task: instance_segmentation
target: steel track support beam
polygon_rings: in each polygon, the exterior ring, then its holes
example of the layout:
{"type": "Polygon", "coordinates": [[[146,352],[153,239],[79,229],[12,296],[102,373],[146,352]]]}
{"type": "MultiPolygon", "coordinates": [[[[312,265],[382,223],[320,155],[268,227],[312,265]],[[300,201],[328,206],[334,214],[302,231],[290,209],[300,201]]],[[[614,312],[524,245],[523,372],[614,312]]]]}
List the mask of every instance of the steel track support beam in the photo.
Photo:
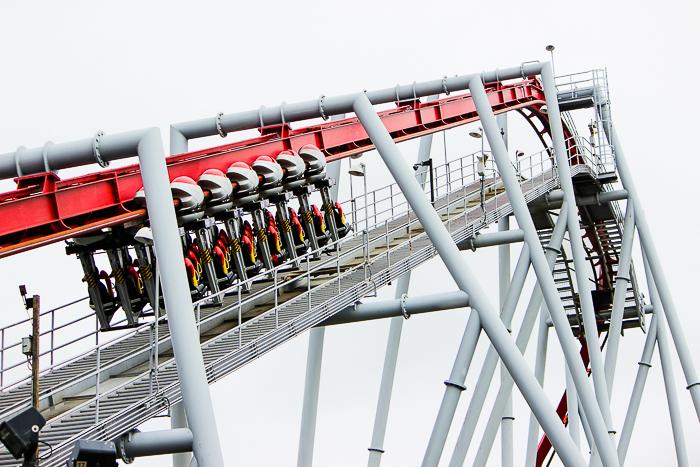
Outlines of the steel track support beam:
{"type": "MultiPolygon", "coordinates": [[[[490,345],[479,375],[459,436],[450,461],[450,467],[462,467],[470,443],[493,376],[498,362],[498,355],[494,347],[490,345]]],[[[501,319],[509,328],[520,295],[525,282],[530,263],[529,247],[524,244],[502,307],[501,319]]]]}
{"type": "Polygon", "coordinates": [[[671,357],[665,332],[666,327],[663,313],[662,306],[658,306],[660,302],[657,289],[647,261],[643,256],[644,263],[652,305],[654,305],[654,317],[657,322],[657,334],[656,339],[659,350],[659,354],[669,410],[674,441],[677,459],[679,467],[689,467],[689,462],[683,428],[677,392],[676,390],[671,357]]]}
{"type": "MultiPolygon", "coordinates": [[[[391,319],[390,329],[388,339],[375,418],[369,454],[368,467],[378,467],[381,462],[381,456],[385,452],[383,448],[390,405],[402,329],[404,317],[400,316],[391,319]]],[[[411,275],[410,271],[401,276],[398,280],[395,295],[396,299],[403,299],[408,291],[411,275]]]]}
{"type": "MultiPolygon", "coordinates": [[[[663,268],[655,246],[647,220],[635,185],[621,144],[613,124],[603,125],[608,141],[613,145],[617,170],[624,188],[628,191],[630,201],[634,204],[636,224],[642,246],[647,257],[652,275],[656,284],[661,302],[676,348],[697,415],[700,421],[700,381],[683,330],[663,268]]],[[[603,120],[611,122],[607,102],[597,106],[603,120]]]]}
{"type": "MultiPolygon", "coordinates": [[[[508,401],[501,422],[501,461],[502,467],[513,467],[513,401],[511,396],[508,401]]],[[[503,314],[504,304],[510,283],[510,245],[503,245],[498,247],[499,263],[499,303],[503,314]]],[[[507,114],[501,114],[497,116],[497,122],[500,128],[504,143],[508,150],[508,137],[507,114]]],[[[498,228],[499,232],[506,232],[510,230],[509,217],[504,217],[498,221],[498,228]]],[[[505,366],[502,363],[501,370],[502,375],[507,374],[505,366]]],[[[510,324],[506,325],[511,330],[510,324]]]]}
{"type": "MultiPolygon", "coordinates": [[[[470,90],[494,156],[515,215],[519,225],[525,233],[525,240],[530,246],[533,267],[536,273],[561,344],[575,382],[598,446],[603,445],[602,452],[606,467],[617,467],[619,462],[608,434],[608,426],[596,399],[578,352],[571,338],[573,334],[551,273],[549,271],[544,253],[539,246],[539,239],[514,169],[500,135],[491,106],[480,77],[475,75],[470,82],[470,90]]],[[[564,154],[564,163],[568,169],[568,163],[563,142],[561,120],[552,118],[552,114],[559,116],[550,65],[546,62],[542,67],[542,76],[546,96],[554,96],[547,100],[551,120],[552,132],[562,144],[555,143],[555,152],[564,154]]],[[[578,232],[578,217],[575,215],[573,228],[569,225],[570,237],[575,237],[574,232],[578,232]]],[[[567,200],[569,212],[575,212],[575,199],[567,200]]],[[[567,179],[568,170],[559,177],[562,183],[567,179]]],[[[605,386],[602,386],[605,396],[602,403],[608,404],[605,386]]],[[[567,441],[576,446],[566,433],[567,441]]],[[[569,213],[568,224],[572,223],[572,217],[569,213]]]]}
{"type": "MultiPolygon", "coordinates": [[[[586,259],[587,255],[584,249],[575,194],[571,174],[557,98],[557,93],[551,67],[544,66],[541,74],[548,109],[548,113],[561,187],[568,205],[568,229],[574,264],[585,333],[585,338],[588,349],[591,370],[596,399],[604,420],[611,442],[604,448],[605,456],[601,450],[601,457],[604,461],[606,466],[613,462],[617,463],[617,457],[613,455],[615,442],[613,425],[607,386],[594,307],[591,292],[591,283],[587,273],[589,269],[586,259]]],[[[592,427],[594,433],[597,429],[595,421],[592,427]]],[[[593,418],[588,416],[589,421],[593,418]]]]}
{"type": "Polygon", "coordinates": [[[193,449],[199,467],[220,467],[224,465],[209,388],[196,325],[187,277],[183,267],[184,261],[170,190],[170,182],[159,129],[155,128],[147,132],[139,142],[137,148],[158,264],[170,330],[181,390],[188,422],[194,438],[193,449]]]}
{"type": "MultiPolygon", "coordinates": [[[[477,423],[493,377],[498,360],[498,356],[492,345],[488,351],[473,395],[449,465],[451,467],[461,467],[464,463],[477,423]]],[[[531,295],[516,341],[523,343],[523,349],[529,339],[537,312],[543,302],[542,294],[537,284],[531,295]]],[[[560,216],[557,221],[556,225],[547,248],[547,259],[551,268],[553,268],[566,231],[566,217],[560,216]]],[[[516,267],[516,271],[513,275],[512,285],[517,283],[518,270],[521,266],[524,252],[528,252],[527,257],[527,263],[529,267],[529,247],[524,243],[523,251],[516,267]]],[[[504,306],[504,322],[510,323],[517,303],[504,306]]]]}
{"type": "Polygon", "coordinates": [[[635,230],[634,215],[634,204],[629,202],[626,209],[617,275],[615,279],[614,297],[607,342],[606,345],[605,366],[606,380],[609,398],[611,398],[617,358],[622,328],[622,324],[628,285],[630,282],[630,272],[632,248],[635,230]]]}
{"type": "MultiPolygon", "coordinates": [[[[474,462],[475,467],[484,465],[487,461],[498,431],[498,426],[507,407],[508,401],[512,395],[513,381],[509,374],[505,373],[501,379],[501,386],[488,421],[487,425],[474,462]]],[[[538,310],[542,307],[543,297],[540,286],[536,283],[516,340],[516,344],[520,352],[524,354],[533,330],[538,310]]],[[[559,216],[550,243],[547,247],[546,257],[551,272],[554,267],[562,243],[568,220],[566,216],[559,216]]]]}
{"type": "MultiPolygon", "coordinates": [[[[406,198],[419,219],[445,265],[460,289],[468,294],[473,307],[478,311],[470,316],[477,316],[475,337],[472,342],[465,342],[470,347],[475,344],[482,326],[522,392],[524,397],[537,416],[561,457],[567,465],[584,467],[585,462],[563,426],[547,397],[528,367],[527,363],[515,344],[477,279],[460,254],[458,249],[442,222],[423,192],[419,184],[366,95],[362,93],[355,97],[353,109],[406,198]]],[[[466,370],[457,374],[463,382],[466,370]]],[[[471,355],[467,355],[467,361],[471,360],[471,355]]]]}

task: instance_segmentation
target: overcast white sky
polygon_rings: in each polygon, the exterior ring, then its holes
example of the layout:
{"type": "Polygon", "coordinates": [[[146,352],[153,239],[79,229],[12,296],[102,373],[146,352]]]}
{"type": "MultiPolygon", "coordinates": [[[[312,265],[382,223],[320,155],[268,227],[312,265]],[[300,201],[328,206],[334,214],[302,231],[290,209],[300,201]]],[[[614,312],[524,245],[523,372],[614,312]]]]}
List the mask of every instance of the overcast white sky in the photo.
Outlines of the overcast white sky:
{"type": "MultiPolygon", "coordinates": [[[[695,296],[700,251],[692,246],[698,226],[696,178],[700,164],[693,151],[700,101],[694,90],[700,65],[694,54],[700,39],[697,27],[700,9],[695,2],[521,2],[420,1],[382,2],[361,0],[352,2],[311,1],[295,2],[3,2],[0,6],[0,153],[12,152],[19,146],[38,147],[48,140],[58,143],[90,137],[98,130],[111,133],[159,125],[167,145],[168,124],[278,104],[426,80],[517,65],[524,61],[550,59],[543,47],[554,43],[557,75],[608,67],[613,118],[623,143],[698,368],[700,346],[694,334],[700,323],[695,296]]],[[[308,334],[304,335],[211,387],[227,465],[295,465],[308,334]]],[[[314,465],[356,466],[366,462],[389,322],[378,322],[332,328],[327,331],[314,465]]],[[[411,318],[404,328],[383,461],[385,467],[420,464],[469,311],[458,310],[411,318]]],[[[41,294],[44,310],[85,295],[79,261],[65,255],[60,244],[0,261],[1,322],[16,321],[25,315],[16,286],[26,283],[30,294],[41,294]]],[[[658,357],[656,353],[626,465],[675,465],[675,458],[658,357]]],[[[613,402],[615,427],[620,430],[645,336],[633,329],[623,339],[613,402]]],[[[438,259],[414,272],[410,295],[456,290],[453,282],[438,259]]],[[[699,427],[679,365],[674,366],[691,462],[700,464],[699,427]]],[[[495,250],[464,254],[497,302],[495,250]]],[[[558,345],[552,333],[547,392],[558,402],[563,386],[558,345]]],[[[516,396],[516,465],[522,465],[528,407],[516,396]]],[[[469,400],[463,397],[440,465],[447,465],[469,400]]],[[[478,149],[475,142],[447,134],[450,159],[478,149]]],[[[386,184],[379,157],[365,158],[373,171],[369,188],[386,184]]],[[[472,389],[487,345],[482,338],[466,384],[472,389]]],[[[221,144],[218,136],[191,143],[191,149],[221,144]]],[[[139,460],[136,465],[171,465],[168,457],[139,460]]],[[[165,428],[167,418],[145,424],[143,430],[165,428]]],[[[488,465],[500,465],[498,440],[488,465]]],[[[404,146],[406,160],[414,160],[416,145],[404,146]]],[[[478,430],[466,463],[470,463],[480,436],[478,430]]],[[[0,191],[12,190],[12,183],[0,182],[0,191]]],[[[441,138],[435,138],[434,151],[442,152],[441,138]]],[[[393,289],[385,288],[380,295],[393,298],[393,289]]],[[[532,287],[527,285],[521,302],[526,302],[532,287]]],[[[521,247],[513,246],[513,266],[521,247]]]]}

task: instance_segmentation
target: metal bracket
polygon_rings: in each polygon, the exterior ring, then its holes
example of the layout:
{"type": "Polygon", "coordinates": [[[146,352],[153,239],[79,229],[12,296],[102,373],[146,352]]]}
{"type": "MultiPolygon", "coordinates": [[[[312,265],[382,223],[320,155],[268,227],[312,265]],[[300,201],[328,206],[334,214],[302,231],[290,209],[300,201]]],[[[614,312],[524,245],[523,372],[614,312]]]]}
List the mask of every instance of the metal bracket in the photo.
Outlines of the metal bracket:
{"type": "Polygon", "coordinates": [[[109,162],[102,159],[100,152],[100,148],[99,146],[101,137],[105,134],[101,131],[97,131],[93,138],[92,144],[93,154],[98,164],[103,168],[107,167],[109,164],[109,162]]]}
{"type": "Polygon", "coordinates": [[[323,106],[323,100],[325,97],[325,95],[321,94],[318,99],[318,107],[321,117],[324,121],[328,120],[328,116],[325,114],[323,106]]]}
{"type": "Polygon", "coordinates": [[[44,144],[42,153],[45,171],[46,173],[51,172],[51,171],[48,160],[48,150],[50,146],[54,145],[54,143],[50,141],[48,141],[44,144]]]}
{"type": "Polygon", "coordinates": [[[458,383],[455,383],[448,380],[447,380],[443,383],[447,386],[451,386],[456,388],[462,391],[464,391],[468,388],[467,387],[458,383]]]}
{"type": "Polygon", "coordinates": [[[400,84],[396,84],[395,90],[396,94],[396,99],[397,103],[400,102],[399,91],[400,84]]]}
{"type": "Polygon", "coordinates": [[[687,386],[687,387],[685,388],[689,390],[692,387],[698,385],[700,385],[700,382],[697,382],[693,383],[687,386]]]}
{"type": "Polygon", "coordinates": [[[652,366],[651,364],[641,361],[637,363],[640,365],[643,365],[648,367],[649,368],[653,367],[652,366]]]}
{"type": "Polygon", "coordinates": [[[415,80],[412,84],[412,88],[414,100],[418,100],[415,87],[416,83],[416,81],[415,80]]]}
{"type": "Polygon", "coordinates": [[[283,101],[280,105],[280,110],[282,125],[284,125],[286,124],[284,112],[284,107],[286,104],[287,103],[283,101]]]}
{"type": "Polygon", "coordinates": [[[118,438],[115,443],[117,445],[117,449],[121,458],[126,464],[130,464],[134,462],[134,459],[126,456],[125,451],[125,443],[131,440],[133,434],[139,432],[139,430],[135,429],[131,430],[118,438]]]}
{"type": "Polygon", "coordinates": [[[450,92],[447,87],[447,75],[444,75],[442,79],[442,83],[443,89],[445,92],[445,94],[449,96],[450,92]]]}
{"type": "Polygon", "coordinates": [[[499,75],[499,70],[497,67],[495,72],[496,76],[496,81],[499,82],[500,82],[499,75]]]}
{"type": "Polygon", "coordinates": [[[410,319],[410,315],[407,311],[406,308],[406,304],[407,294],[402,294],[400,298],[400,303],[401,309],[403,316],[406,320],[410,319]]]}
{"type": "Polygon", "coordinates": [[[369,449],[368,447],[368,451],[373,451],[381,453],[385,453],[385,451],[383,449],[370,447],[369,449]]]}
{"type": "Polygon", "coordinates": [[[217,130],[219,134],[223,139],[227,136],[227,132],[225,132],[222,128],[221,122],[221,118],[224,114],[223,112],[219,112],[217,115],[216,120],[216,124],[217,130]]]}
{"type": "Polygon", "coordinates": [[[18,178],[19,177],[23,177],[23,173],[21,169],[20,157],[22,152],[27,148],[24,146],[19,146],[16,151],[15,154],[15,164],[18,178]]]}

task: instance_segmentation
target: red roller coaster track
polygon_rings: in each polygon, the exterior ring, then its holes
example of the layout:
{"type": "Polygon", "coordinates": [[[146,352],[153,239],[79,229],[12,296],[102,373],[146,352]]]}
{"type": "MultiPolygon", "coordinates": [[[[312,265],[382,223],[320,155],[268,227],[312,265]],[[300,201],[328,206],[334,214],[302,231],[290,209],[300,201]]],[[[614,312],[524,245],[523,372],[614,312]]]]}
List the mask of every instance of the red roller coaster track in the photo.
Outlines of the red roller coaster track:
{"type": "MultiPolygon", "coordinates": [[[[0,195],[0,258],[144,217],[147,213],[133,202],[134,194],[142,185],[138,164],[59,181],[53,173],[34,175],[16,179],[18,190],[0,195]]],[[[314,144],[326,154],[328,162],[375,149],[356,117],[342,120],[292,130],[288,125],[262,128],[260,137],[204,150],[168,157],[167,162],[171,180],[179,176],[188,176],[196,180],[206,169],[216,168],[224,171],[233,163],[239,161],[250,163],[261,156],[275,157],[284,149],[297,149],[306,144],[314,144]]],[[[404,141],[478,120],[478,115],[470,94],[465,94],[423,104],[419,100],[399,102],[396,109],[380,112],[380,117],[396,142],[404,141]]],[[[493,109],[497,113],[529,106],[540,107],[544,102],[544,91],[538,81],[532,79],[512,84],[492,83],[486,88],[493,109]]]]}

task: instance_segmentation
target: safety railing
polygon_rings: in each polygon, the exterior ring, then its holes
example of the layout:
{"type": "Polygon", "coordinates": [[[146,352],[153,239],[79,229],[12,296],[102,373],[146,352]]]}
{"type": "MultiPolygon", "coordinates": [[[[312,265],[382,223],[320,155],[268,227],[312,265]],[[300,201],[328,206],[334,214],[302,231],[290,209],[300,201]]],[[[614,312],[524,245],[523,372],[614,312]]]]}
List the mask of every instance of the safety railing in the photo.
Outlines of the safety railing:
{"type": "MultiPolygon", "coordinates": [[[[316,262],[311,258],[318,252],[307,252],[298,259],[306,268],[291,275],[288,262],[194,303],[194,310],[198,327],[205,328],[216,320],[221,320],[224,314],[237,313],[237,327],[245,326],[243,311],[262,296],[274,296],[271,310],[275,317],[275,323],[279,323],[279,291],[294,282],[306,280],[308,297],[311,301],[311,283],[313,274],[323,269],[336,268],[336,277],[341,278],[341,268],[357,256],[363,259],[352,271],[362,266],[365,279],[372,277],[371,269],[367,266],[371,249],[380,244],[386,248],[389,264],[391,264],[391,251],[389,239],[417,227],[419,222],[411,213],[405,198],[396,183],[367,193],[369,205],[351,209],[357,200],[364,198],[364,193],[344,203],[353,218],[356,233],[323,248],[334,257],[316,262]],[[202,318],[202,307],[218,297],[232,294],[238,297],[236,306],[202,318]],[[269,280],[271,284],[249,295],[243,295],[242,287],[269,280]],[[368,216],[368,230],[359,232],[357,226],[364,226],[363,214],[368,216]],[[397,223],[396,219],[408,214],[406,221],[397,223]]],[[[155,320],[132,329],[106,343],[100,343],[99,338],[79,355],[68,360],[54,364],[41,374],[95,353],[96,369],[86,373],[40,393],[41,399],[47,399],[72,385],[92,379],[96,385],[96,394],[100,393],[98,381],[102,375],[137,355],[148,353],[149,366],[157,379],[158,358],[159,350],[171,339],[166,331],[161,335],[155,320]],[[99,358],[109,347],[145,331],[149,333],[149,342],[102,366],[99,358]]],[[[503,189],[497,168],[491,156],[486,159],[483,177],[478,174],[478,159],[483,154],[479,151],[435,167],[434,187],[436,198],[440,200],[439,211],[447,217],[447,226],[450,230],[451,212],[467,212],[467,203],[477,200],[484,206],[484,195],[500,193],[503,189]]],[[[553,176],[557,166],[549,148],[531,155],[520,156],[513,165],[518,175],[523,191],[531,190],[553,176]]],[[[41,352],[45,355],[99,334],[96,330],[41,352]]],[[[95,316],[91,314],[58,327],[52,326],[42,336],[95,316]]],[[[497,197],[494,210],[507,201],[497,197]]],[[[14,387],[29,380],[25,378],[6,388],[14,387]]],[[[430,184],[427,176],[425,186],[429,196],[430,184]]],[[[12,325],[27,324],[27,320],[12,325]]],[[[20,404],[8,410],[18,409],[20,404]]],[[[57,309],[45,313],[55,313],[57,309]]],[[[6,348],[16,348],[15,344],[6,348]]]]}
{"type": "MultiPolygon", "coordinates": [[[[559,97],[571,98],[584,97],[592,97],[596,110],[595,114],[588,126],[590,135],[589,144],[596,159],[595,167],[597,174],[608,173],[614,173],[616,169],[614,154],[614,149],[606,137],[605,128],[612,129],[612,122],[610,118],[609,93],[606,69],[595,69],[590,71],[555,77],[556,85],[559,97]],[[603,119],[599,107],[604,105],[608,107],[608,119],[603,119]]],[[[576,128],[573,124],[568,128],[576,128]]],[[[564,115],[565,120],[568,117],[564,115]]]]}

